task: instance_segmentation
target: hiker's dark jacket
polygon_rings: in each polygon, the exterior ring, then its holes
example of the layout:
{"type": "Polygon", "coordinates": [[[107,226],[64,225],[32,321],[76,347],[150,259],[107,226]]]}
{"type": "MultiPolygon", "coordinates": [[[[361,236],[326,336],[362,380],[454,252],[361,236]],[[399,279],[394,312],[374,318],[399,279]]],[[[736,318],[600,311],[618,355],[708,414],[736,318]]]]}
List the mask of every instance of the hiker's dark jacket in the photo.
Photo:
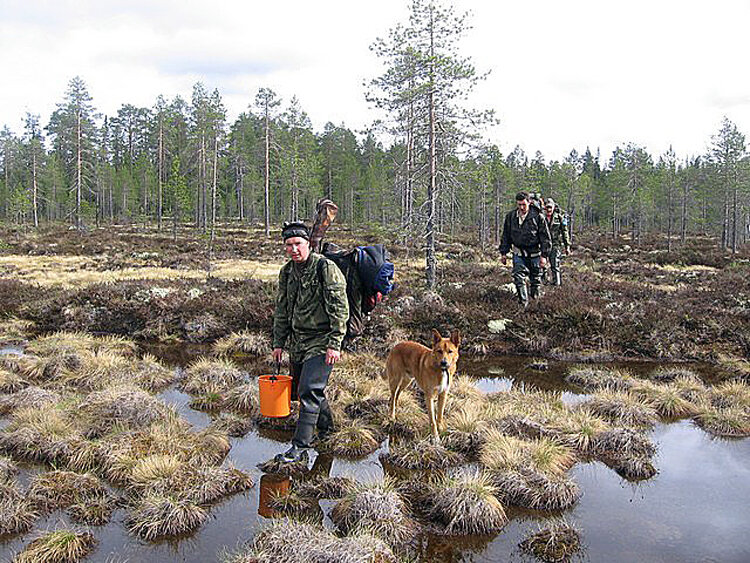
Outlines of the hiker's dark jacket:
{"type": "Polygon", "coordinates": [[[535,207],[530,205],[528,213],[523,223],[519,224],[517,210],[510,211],[505,217],[499,252],[506,255],[512,248],[523,256],[548,256],[551,249],[551,242],[550,235],[545,218],[535,207]]]}
{"type": "Polygon", "coordinates": [[[345,335],[349,311],[346,290],[346,282],[340,270],[333,262],[318,254],[312,253],[303,267],[290,261],[282,267],[279,276],[279,284],[273,321],[273,348],[287,348],[292,362],[302,362],[312,357],[325,353],[327,349],[340,350],[342,341],[345,335]]]}
{"type": "Polygon", "coordinates": [[[570,240],[567,217],[562,212],[556,209],[552,214],[551,219],[547,220],[546,215],[545,218],[550,233],[552,248],[561,247],[570,248],[570,240]]]}

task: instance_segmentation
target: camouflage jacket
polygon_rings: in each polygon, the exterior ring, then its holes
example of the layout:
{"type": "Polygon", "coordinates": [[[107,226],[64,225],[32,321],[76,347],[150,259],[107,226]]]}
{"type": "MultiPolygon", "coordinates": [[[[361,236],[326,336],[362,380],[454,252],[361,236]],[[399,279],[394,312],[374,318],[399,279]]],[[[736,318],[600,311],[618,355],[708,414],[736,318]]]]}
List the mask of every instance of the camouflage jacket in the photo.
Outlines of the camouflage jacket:
{"type": "Polygon", "coordinates": [[[282,267],[279,276],[279,284],[273,321],[273,348],[287,348],[293,362],[302,362],[312,357],[325,353],[327,348],[339,350],[347,329],[347,322],[349,311],[346,290],[346,282],[340,270],[333,262],[318,254],[312,253],[303,268],[290,261],[282,267]]]}
{"type": "Polygon", "coordinates": [[[560,211],[555,210],[552,215],[551,219],[546,219],[550,234],[553,249],[561,247],[568,248],[570,245],[570,238],[568,226],[568,220],[566,215],[560,211]]]}

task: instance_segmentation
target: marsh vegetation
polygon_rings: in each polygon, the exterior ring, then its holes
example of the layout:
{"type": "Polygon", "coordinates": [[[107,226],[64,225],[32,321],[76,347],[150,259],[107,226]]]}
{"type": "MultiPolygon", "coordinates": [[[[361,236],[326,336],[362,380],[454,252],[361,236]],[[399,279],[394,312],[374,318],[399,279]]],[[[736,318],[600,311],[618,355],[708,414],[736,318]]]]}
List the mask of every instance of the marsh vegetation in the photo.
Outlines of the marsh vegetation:
{"type": "MultiPolygon", "coordinates": [[[[6,247],[3,310],[0,364],[0,548],[21,558],[51,545],[64,546],[71,558],[122,550],[142,559],[170,558],[167,550],[198,543],[197,557],[245,561],[301,561],[323,552],[335,560],[396,561],[405,554],[417,560],[457,561],[471,552],[557,559],[559,550],[611,556],[596,534],[603,532],[586,512],[611,482],[638,492],[642,482],[657,490],[678,453],[663,451],[673,433],[703,440],[693,451],[729,451],[747,461],[750,420],[746,331],[734,331],[747,322],[748,265],[741,260],[710,271],[683,265],[665,266],[662,254],[626,251],[614,243],[606,253],[584,240],[568,269],[578,282],[551,289],[524,314],[497,280],[509,274],[500,267],[471,256],[465,261],[443,260],[438,294],[422,289],[419,270],[393,242],[401,283],[393,296],[373,313],[366,333],[333,372],[327,393],[338,430],[321,443],[306,465],[280,467],[269,461],[289,438],[297,416],[270,420],[259,415],[256,377],[273,369],[267,348],[274,283],[250,270],[237,277],[182,275],[200,261],[189,253],[170,258],[173,247],[155,243],[156,233],[131,233],[144,250],[96,258],[103,272],[139,262],[141,279],[97,280],[51,283],[6,247]],[[424,340],[432,327],[459,327],[467,337],[446,411],[447,425],[439,443],[432,443],[422,395],[413,386],[402,395],[396,422],[387,417],[387,386],[381,377],[385,352],[400,338],[424,340]],[[151,265],[163,262],[184,267],[150,277],[151,265]],[[666,292],[690,299],[690,308],[665,298],[666,292]],[[259,478],[276,477],[272,495],[259,478]],[[54,531],[49,525],[62,520],[70,527],[54,531]],[[556,524],[563,513],[575,529],[556,524]]],[[[282,259],[269,250],[253,257],[265,272],[277,269],[282,259]]],[[[88,235],[70,234],[82,243],[67,247],[64,236],[54,252],[87,252],[88,235]]],[[[235,259],[251,245],[238,234],[225,259],[235,259]]],[[[59,273],[60,280],[91,263],[68,261],[59,273]]],[[[743,553],[740,544],[728,547],[729,559],[743,553]]],[[[51,247],[31,235],[34,250],[51,247]]],[[[736,497],[748,500],[749,490],[740,486],[736,497]]]]}

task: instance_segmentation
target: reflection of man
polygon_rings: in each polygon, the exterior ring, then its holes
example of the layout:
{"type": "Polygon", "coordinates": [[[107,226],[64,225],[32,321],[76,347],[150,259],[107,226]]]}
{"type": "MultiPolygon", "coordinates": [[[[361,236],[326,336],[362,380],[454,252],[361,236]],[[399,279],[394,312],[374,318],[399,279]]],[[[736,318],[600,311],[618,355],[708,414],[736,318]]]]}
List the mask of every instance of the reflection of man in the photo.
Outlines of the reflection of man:
{"type": "Polygon", "coordinates": [[[548,198],[545,205],[545,219],[550,233],[551,241],[551,251],[549,256],[549,260],[553,279],[553,284],[557,286],[561,285],[561,268],[562,254],[564,249],[565,254],[570,254],[570,240],[567,217],[565,215],[555,203],[552,198],[548,198]]]}
{"type": "Polygon", "coordinates": [[[513,254],[513,265],[512,274],[519,302],[524,307],[528,305],[528,297],[537,298],[540,293],[542,268],[546,265],[546,259],[549,254],[551,246],[550,236],[546,222],[538,209],[530,205],[528,192],[519,192],[516,196],[516,209],[506,215],[499,249],[502,263],[506,264],[506,254],[512,250],[513,254]],[[528,277],[531,291],[527,294],[526,281],[528,277]]]}
{"type": "Polygon", "coordinates": [[[299,396],[300,406],[299,418],[291,446],[288,451],[277,456],[277,461],[296,462],[310,445],[316,426],[319,435],[327,435],[333,428],[333,421],[324,391],[334,363],[341,358],[341,344],[345,334],[347,319],[349,314],[345,279],[336,265],[325,257],[310,251],[309,231],[303,223],[295,222],[285,225],[282,232],[286,254],[291,260],[281,268],[273,325],[273,359],[280,362],[285,346],[289,352],[293,382],[292,397],[299,396]]]}

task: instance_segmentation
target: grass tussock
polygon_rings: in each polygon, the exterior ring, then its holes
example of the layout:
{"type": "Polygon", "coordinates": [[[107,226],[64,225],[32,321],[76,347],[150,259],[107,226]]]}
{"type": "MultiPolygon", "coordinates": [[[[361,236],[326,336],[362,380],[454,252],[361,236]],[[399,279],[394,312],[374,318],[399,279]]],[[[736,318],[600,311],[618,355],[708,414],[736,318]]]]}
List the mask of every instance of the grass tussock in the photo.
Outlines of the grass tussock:
{"type": "Polygon", "coordinates": [[[223,408],[225,399],[221,391],[217,387],[204,389],[192,398],[189,405],[191,409],[212,412],[220,411],[223,408]]]}
{"type": "Polygon", "coordinates": [[[77,452],[76,446],[81,440],[72,421],[63,411],[51,406],[38,409],[34,408],[26,408],[15,410],[13,420],[4,432],[0,432],[0,449],[15,458],[35,462],[43,462],[55,464],[66,464],[77,452]]]}
{"type": "Polygon", "coordinates": [[[579,387],[584,391],[588,393],[602,390],[625,391],[632,386],[634,379],[629,373],[621,370],[588,366],[582,366],[571,369],[565,377],[565,381],[579,387]]]}
{"type": "Polygon", "coordinates": [[[18,469],[15,463],[9,458],[4,456],[0,456],[0,483],[6,482],[10,480],[18,473],[18,469]]]}
{"type": "Polygon", "coordinates": [[[0,367],[0,393],[7,394],[16,392],[28,386],[30,384],[18,374],[11,370],[0,367]]]}
{"type": "Polygon", "coordinates": [[[221,413],[217,418],[212,421],[211,426],[220,432],[226,433],[229,437],[244,437],[251,429],[253,425],[252,419],[243,417],[232,413],[221,413]]]}
{"type": "Polygon", "coordinates": [[[646,428],[653,428],[658,415],[654,409],[643,404],[634,395],[627,392],[605,390],[596,392],[592,398],[580,404],[578,408],[585,408],[594,414],[603,418],[613,424],[646,428]]]}
{"type": "Polygon", "coordinates": [[[468,402],[450,413],[447,419],[447,429],[443,442],[448,449],[455,451],[472,460],[477,459],[485,440],[485,425],[482,408],[472,402],[468,402]]]}
{"type": "Polygon", "coordinates": [[[70,506],[67,511],[73,522],[90,526],[101,526],[107,524],[110,520],[115,507],[115,503],[110,495],[105,495],[97,494],[95,495],[87,495],[85,499],[75,503],[70,506]]]}
{"type": "Polygon", "coordinates": [[[34,328],[34,323],[28,320],[16,318],[9,318],[0,322],[0,345],[5,346],[25,346],[27,343],[27,338],[34,328]]]}
{"type": "Polygon", "coordinates": [[[681,376],[674,379],[671,384],[671,387],[675,389],[683,399],[697,405],[706,401],[708,390],[701,380],[696,376],[681,376]]]}
{"type": "Polygon", "coordinates": [[[556,439],[569,446],[579,452],[586,454],[591,452],[595,444],[595,440],[598,435],[610,428],[609,424],[601,418],[592,413],[586,409],[579,409],[568,412],[551,423],[551,428],[556,434],[556,439]]]}
{"type": "Polygon", "coordinates": [[[252,544],[224,558],[224,563],[390,563],[396,563],[400,560],[385,541],[367,532],[355,533],[342,538],[325,529],[321,524],[302,520],[290,519],[276,519],[257,535],[252,544]]]}
{"type": "Polygon", "coordinates": [[[130,511],[125,521],[125,525],[130,533],[148,541],[152,541],[162,538],[180,536],[194,531],[204,523],[208,515],[206,510],[193,501],[175,496],[153,494],[141,498],[130,511]]]}
{"type": "Polygon", "coordinates": [[[59,331],[35,339],[29,343],[26,352],[42,356],[53,356],[67,351],[108,352],[116,355],[125,356],[133,355],[136,350],[136,345],[132,340],[119,336],[112,335],[103,337],[97,337],[85,332],[77,331],[59,331]]]}
{"type": "Polygon", "coordinates": [[[495,429],[487,430],[485,443],[481,451],[480,460],[485,467],[494,470],[517,470],[528,468],[549,475],[558,476],[564,474],[577,461],[574,452],[568,447],[545,437],[532,440],[526,440],[507,435],[495,429]]]}
{"type": "Polygon", "coordinates": [[[465,468],[445,474],[430,485],[432,502],[430,513],[431,518],[445,525],[447,534],[489,534],[497,532],[506,524],[507,518],[503,506],[496,497],[497,489],[492,483],[490,476],[480,471],[465,468]]]}
{"type": "Polygon", "coordinates": [[[649,373],[648,378],[653,381],[659,383],[669,383],[681,378],[699,380],[697,374],[692,370],[688,368],[680,366],[664,366],[666,367],[661,367],[649,373]]]}
{"type": "Polygon", "coordinates": [[[381,461],[401,469],[414,470],[429,470],[444,469],[460,465],[465,460],[461,455],[448,449],[442,444],[433,442],[430,437],[416,442],[405,442],[391,445],[388,453],[380,454],[381,461]]]}
{"type": "Polygon", "coordinates": [[[229,360],[225,358],[219,358],[213,359],[204,357],[197,360],[186,369],[182,387],[185,392],[193,394],[199,394],[208,391],[220,390],[225,391],[244,382],[245,374],[240,370],[229,360]]]}
{"type": "Polygon", "coordinates": [[[298,517],[307,517],[312,519],[320,512],[320,508],[316,499],[302,495],[296,490],[293,489],[285,492],[273,492],[268,504],[271,509],[282,515],[298,517]]]}
{"type": "Polygon", "coordinates": [[[602,461],[624,478],[630,481],[640,481],[652,478],[658,472],[651,461],[656,452],[656,446],[645,436],[630,428],[616,428],[601,433],[596,438],[592,452],[594,456],[602,461]]]}
{"type": "Polygon", "coordinates": [[[350,478],[341,476],[330,477],[301,482],[296,488],[299,495],[310,498],[318,499],[340,499],[351,493],[356,488],[356,481],[350,478]]]}
{"type": "Polygon", "coordinates": [[[83,559],[94,550],[98,540],[91,533],[65,529],[61,529],[45,533],[31,542],[15,559],[15,563],[74,563],[83,559]]]}
{"type": "Polygon", "coordinates": [[[382,481],[367,483],[358,483],[353,491],[348,494],[336,504],[330,514],[331,519],[340,531],[346,534],[355,533],[370,533],[394,546],[404,545],[414,536],[417,529],[417,523],[409,516],[407,506],[399,494],[394,482],[387,478],[382,481]]]}
{"type": "Polygon", "coordinates": [[[34,524],[41,515],[40,511],[35,504],[24,492],[20,490],[17,483],[12,481],[7,480],[0,483],[0,537],[14,535],[24,533],[31,529],[34,524]]]}
{"type": "Polygon", "coordinates": [[[630,428],[614,428],[598,434],[594,442],[593,450],[595,454],[614,455],[653,457],[657,450],[656,445],[652,442],[644,435],[630,428]]]}
{"type": "Polygon", "coordinates": [[[529,535],[520,542],[519,546],[522,551],[531,555],[546,563],[560,563],[568,561],[581,549],[580,533],[575,527],[564,520],[560,520],[543,527],[534,533],[529,535]]]}
{"type": "Polygon", "coordinates": [[[255,485],[251,476],[231,465],[223,467],[201,467],[191,477],[191,485],[188,491],[188,498],[199,504],[208,504],[216,502],[220,499],[250,489],[255,485]]]}
{"type": "Polygon", "coordinates": [[[213,347],[214,353],[219,356],[224,356],[236,354],[248,355],[255,357],[263,357],[267,355],[271,349],[271,343],[267,334],[261,332],[249,331],[240,331],[238,332],[233,332],[217,341],[213,347]]]}
{"type": "Polygon", "coordinates": [[[356,458],[366,456],[377,450],[380,445],[378,432],[373,428],[356,420],[354,420],[341,426],[326,439],[325,444],[325,450],[339,457],[356,458]]]}
{"type": "Polygon", "coordinates": [[[250,417],[258,416],[260,412],[260,401],[257,381],[253,380],[233,387],[226,393],[226,397],[224,403],[225,407],[250,417]]]}
{"type": "Polygon", "coordinates": [[[67,369],[63,371],[59,381],[66,386],[85,391],[94,391],[103,390],[111,386],[130,383],[135,379],[132,359],[124,356],[110,349],[103,349],[94,351],[82,351],[79,356],[80,364],[73,369],[67,369]]]}
{"type": "Polygon", "coordinates": [[[527,468],[514,469],[492,470],[489,473],[497,490],[497,497],[502,503],[530,509],[550,511],[566,510],[572,507],[581,497],[581,491],[576,482],[564,475],[549,475],[527,468]]]}
{"type": "Polygon", "coordinates": [[[130,430],[143,428],[172,414],[172,410],[163,402],[137,387],[123,385],[91,393],[78,405],[78,411],[86,422],[88,428],[86,433],[87,437],[98,437],[107,433],[116,426],[124,430],[130,430]]]}
{"type": "Polygon", "coordinates": [[[42,409],[47,406],[56,404],[60,402],[62,398],[60,394],[50,390],[35,386],[29,386],[12,393],[0,396],[0,415],[11,413],[17,409],[25,408],[38,409],[42,409]]]}
{"type": "Polygon", "coordinates": [[[712,406],[722,409],[743,409],[747,412],[750,412],[750,386],[747,382],[736,379],[723,382],[712,389],[709,395],[709,399],[712,406]]]}
{"type": "Polygon", "coordinates": [[[164,389],[175,382],[175,373],[174,369],[167,367],[153,355],[147,353],[134,364],[135,378],[135,384],[145,389],[150,392],[156,392],[164,389]]]}
{"type": "Polygon", "coordinates": [[[684,398],[682,394],[682,389],[676,386],[672,383],[664,385],[658,385],[648,382],[640,382],[632,387],[631,392],[642,401],[647,406],[655,410],[660,417],[671,419],[683,418],[693,416],[697,412],[698,406],[684,398]]]}
{"type": "Polygon", "coordinates": [[[74,350],[66,350],[50,356],[39,356],[30,354],[22,356],[16,360],[17,368],[18,372],[34,383],[43,383],[59,377],[64,373],[80,368],[81,361],[79,352],[74,350]]]}
{"type": "Polygon", "coordinates": [[[750,414],[748,414],[748,410],[736,407],[722,408],[717,408],[709,406],[701,408],[694,418],[697,425],[707,432],[715,436],[730,438],[740,438],[750,436],[750,414]]]}
{"type": "Polygon", "coordinates": [[[55,510],[67,508],[76,503],[84,501],[92,497],[107,497],[109,494],[103,482],[93,474],[83,474],[61,470],[54,470],[36,475],[31,482],[27,494],[41,511],[49,513],[55,510]]]}

